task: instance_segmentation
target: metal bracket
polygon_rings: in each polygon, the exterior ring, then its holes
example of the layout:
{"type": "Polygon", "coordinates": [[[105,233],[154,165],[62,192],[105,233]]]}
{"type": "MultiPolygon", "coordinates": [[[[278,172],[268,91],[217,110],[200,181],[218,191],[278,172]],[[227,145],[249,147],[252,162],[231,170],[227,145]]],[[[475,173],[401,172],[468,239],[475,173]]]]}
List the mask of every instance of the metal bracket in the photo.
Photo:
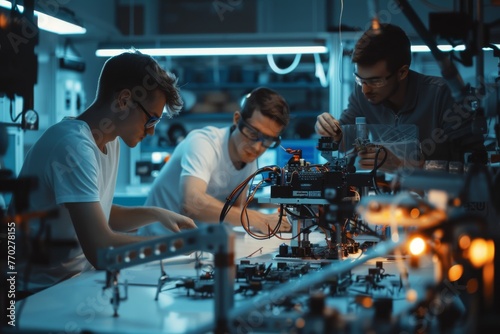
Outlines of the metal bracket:
{"type": "MultiPolygon", "coordinates": [[[[186,231],[176,234],[118,247],[98,250],[97,266],[111,273],[111,277],[117,277],[118,270],[161,259],[169,258],[195,251],[204,251],[214,254],[215,277],[214,296],[214,324],[216,333],[227,331],[227,316],[234,305],[234,294],[227,291],[234,291],[235,269],[234,259],[235,255],[234,244],[235,237],[231,227],[226,224],[213,225],[208,224],[195,229],[186,231]]],[[[120,298],[115,289],[113,300],[116,315],[120,298]]],[[[113,284],[117,290],[118,285],[113,284]]]]}

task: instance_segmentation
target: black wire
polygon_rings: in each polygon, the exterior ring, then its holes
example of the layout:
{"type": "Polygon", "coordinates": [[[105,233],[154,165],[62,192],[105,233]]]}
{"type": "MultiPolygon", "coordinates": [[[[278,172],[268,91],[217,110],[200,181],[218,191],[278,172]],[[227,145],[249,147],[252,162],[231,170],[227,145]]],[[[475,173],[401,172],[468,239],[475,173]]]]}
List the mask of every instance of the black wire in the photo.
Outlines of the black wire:
{"type": "Polygon", "coordinates": [[[10,103],[9,110],[11,121],[15,123],[19,119],[22,114],[22,112],[18,114],[18,115],[14,117],[13,103],[13,99],[10,99],[10,103]]]}
{"type": "MultiPolygon", "coordinates": [[[[280,208],[279,213],[280,211],[278,222],[273,230],[270,231],[268,235],[257,236],[252,234],[253,233],[248,233],[253,239],[260,240],[264,240],[269,239],[277,234],[279,231],[280,226],[281,226],[284,208],[283,209],[284,205],[280,203],[280,208]]],[[[250,223],[247,211],[245,210],[248,227],[249,230],[250,228],[250,223]]]]}
{"type": "Polygon", "coordinates": [[[361,232],[374,236],[376,236],[378,237],[379,235],[365,223],[364,224],[363,220],[357,220],[357,227],[360,231],[361,232]]]}
{"type": "Polygon", "coordinates": [[[308,210],[310,214],[309,216],[303,216],[299,214],[294,213],[287,208],[285,208],[285,211],[292,216],[298,219],[317,219],[319,218],[312,210],[308,205],[303,204],[300,206],[308,210]]]}
{"type": "MultiPolygon", "coordinates": [[[[276,170],[281,170],[280,166],[274,165],[270,166],[266,166],[258,169],[235,188],[239,190],[235,192],[233,191],[227,198],[220,215],[219,222],[222,223],[230,210],[243,191],[245,190],[247,185],[257,176],[265,172],[276,172],[276,170]]],[[[252,238],[259,240],[265,240],[277,234],[282,223],[283,211],[284,213],[283,203],[280,206],[280,213],[278,222],[274,229],[266,236],[259,237],[248,233],[252,238]]],[[[248,213],[245,208],[245,213],[247,220],[247,229],[250,230],[250,223],[248,213]]],[[[261,183],[266,181],[265,178],[261,183]]]]}
{"type": "Polygon", "coordinates": [[[228,197],[222,209],[220,214],[219,223],[223,223],[226,216],[234,204],[246,187],[246,185],[258,175],[265,172],[270,171],[275,171],[275,167],[280,168],[277,166],[266,166],[256,170],[256,171],[239,184],[235,189],[241,187],[239,191],[235,194],[231,193],[228,197]]]}
{"type": "MultiPolygon", "coordinates": [[[[269,233],[269,235],[258,237],[260,236],[255,236],[250,234],[251,237],[257,240],[264,240],[268,239],[272,237],[278,233],[282,221],[283,211],[287,211],[288,212],[289,210],[285,208],[284,210],[284,204],[280,204],[280,217],[278,223],[274,229],[269,233]]],[[[316,222],[314,222],[311,225],[300,230],[300,232],[296,235],[290,237],[289,239],[292,240],[298,238],[300,234],[310,233],[312,228],[314,227],[318,227],[320,225],[316,222]]],[[[308,206],[304,205],[304,209],[305,207],[311,214],[315,214],[313,210],[308,206]]],[[[248,218],[247,216],[247,220],[248,222],[248,218]]],[[[314,217],[317,218],[319,217],[314,217]]]]}
{"type": "Polygon", "coordinates": [[[382,193],[380,189],[377,184],[376,179],[377,170],[384,164],[387,159],[387,150],[382,146],[377,149],[374,160],[374,164],[375,166],[370,173],[371,173],[373,186],[376,194],[380,194],[382,193]],[[385,153],[384,157],[380,163],[381,164],[377,164],[379,156],[379,155],[381,151],[384,151],[385,153]]]}
{"type": "Polygon", "coordinates": [[[384,164],[387,159],[387,151],[383,146],[379,146],[377,150],[375,156],[374,163],[375,161],[375,166],[373,170],[372,169],[372,173],[376,173],[377,170],[384,164]],[[379,154],[382,150],[383,151],[386,153],[380,164],[377,165],[379,154]]]}
{"type": "MultiPolygon", "coordinates": [[[[313,221],[311,225],[301,229],[299,233],[296,235],[291,237],[290,239],[294,239],[301,235],[301,234],[310,233],[312,228],[317,227],[319,227],[319,222],[313,220],[319,219],[319,218],[314,211],[310,206],[311,205],[306,205],[302,204],[301,207],[302,207],[308,211],[312,215],[310,216],[300,216],[293,213],[287,208],[285,208],[285,211],[291,215],[298,218],[299,219],[312,219],[313,221]]],[[[281,211],[283,210],[282,208],[281,211]]]]}
{"type": "Polygon", "coordinates": [[[219,222],[220,223],[222,224],[223,223],[225,218],[230,210],[245,188],[244,187],[238,191],[236,195],[236,196],[227,198],[220,215],[219,222]]]}
{"type": "Polygon", "coordinates": [[[319,227],[319,224],[316,222],[312,222],[314,223],[309,226],[302,228],[301,229],[297,235],[291,237],[290,239],[294,239],[298,238],[301,234],[311,233],[312,232],[312,228],[319,227]]]}
{"type": "MultiPolygon", "coordinates": [[[[226,201],[221,211],[221,213],[219,219],[219,223],[221,223],[222,224],[227,214],[243,191],[244,187],[239,190],[239,191],[234,198],[230,196],[232,195],[234,196],[234,194],[231,194],[231,195],[226,198],[226,201]]],[[[243,181],[246,182],[247,180],[243,181]]]]}
{"type": "Polygon", "coordinates": [[[307,205],[303,205],[304,208],[310,212],[311,216],[317,219],[319,219],[319,217],[309,205],[305,206],[307,205]]]}

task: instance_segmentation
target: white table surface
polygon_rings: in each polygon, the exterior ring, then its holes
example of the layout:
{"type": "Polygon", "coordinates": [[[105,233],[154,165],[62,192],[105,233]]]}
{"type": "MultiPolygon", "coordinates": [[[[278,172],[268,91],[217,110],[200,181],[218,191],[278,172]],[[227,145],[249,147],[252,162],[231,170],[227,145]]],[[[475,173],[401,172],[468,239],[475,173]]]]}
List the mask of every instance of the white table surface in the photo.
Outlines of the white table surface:
{"type": "MultiPolygon", "coordinates": [[[[113,308],[110,302],[111,290],[103,291],[105,272],[101,271],[86,272],[27,298],[23,301],[17,303],[17,328],[23,330],[38,330],[54,333],[72,333],[86,331],[94,333],[195,333],[197,329],[212,323],[214,316],[214,298],[188,295],[186,289],[179,288],[161,292],[158,301],[155,301],[156,285],[161,273],[159,261],[152,262],[122,270],[119,279],[120,283],[128,282],[128,299],[121,302],[118,310],[119,316],[113,318],[113,308]]],[[[236,254],[237,264],[242,259],[249,260],[253,263],[268,263],[273,262],[279,246],[285,241],[275,238],[264,240],[256,240],[242,232],[242,229],[236,228],[236,254]],[[262,247],[262,253],[258,251],[262,247]],[[257,252],[248,258],[253,252],[257,252]]],[[[194,254],[164,260],[165,271],[172,279],[186,277],[198,277],[194,265],[194,254]]],[[[420,277],[423,283],[432,277],[432,265],[427,265],[421,270],[420,277]]],[[[324,235],[315,232],[310,235],[311,241],[320,244],[324,244],[324,235]]],[[[244,297],[235,295],[235,306],[251,302],[251,297],[244,297]]],[[[394,262],[384,261],[384,267],[397,275],[398,271],[394,262]]],[[[358,268],[366,273],[368,267],[375,268],[375,260],[371,260],[358,268]]],[[[349,311],[345,301],[339,300],[338,308],[342,312],[349,311]]],[[[210,263],[211,254],[204,253],[202,263],[210,263]]],[[[174,286],[175,281],[164,286],[164,290],[174,286]]],[[[345,261],[351,261],[360,255],[354,255],[345,261]]],[[[125,295],[121,289],[121,296],[125,295]]],[[[289,237],[291,234],[282,234],[289,237]]]]}

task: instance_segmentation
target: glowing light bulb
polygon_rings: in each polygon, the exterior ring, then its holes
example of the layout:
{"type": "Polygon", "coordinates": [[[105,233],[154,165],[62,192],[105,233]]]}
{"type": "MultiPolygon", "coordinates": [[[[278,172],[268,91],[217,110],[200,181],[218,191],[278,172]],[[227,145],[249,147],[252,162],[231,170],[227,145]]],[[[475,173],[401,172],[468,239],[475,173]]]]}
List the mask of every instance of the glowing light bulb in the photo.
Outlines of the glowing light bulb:
{"type": "Polygon", "coordinates": [[[424,252],[426,248],[426,244],[423,238],[419,237],[414,237],[410,242],[409,247],[410,253],[413,255],[420,255],[424,252]]]}

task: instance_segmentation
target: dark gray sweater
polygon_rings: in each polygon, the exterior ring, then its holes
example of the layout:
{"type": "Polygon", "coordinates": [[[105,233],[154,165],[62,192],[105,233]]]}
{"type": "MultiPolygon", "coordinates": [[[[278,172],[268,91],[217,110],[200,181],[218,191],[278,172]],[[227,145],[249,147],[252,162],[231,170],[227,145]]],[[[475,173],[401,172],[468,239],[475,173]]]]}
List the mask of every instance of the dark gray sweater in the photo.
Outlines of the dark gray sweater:
{"type": "Polygon", "coordinates": [[[414,71],[409,71],[407,96],[404,105],[400,110],[394,110],[385,104],[374,105],[365,98],[360,87],[357,84],[349,99],[348,108],[343,111],[339,120],[341,124],[355,124],[355,117],[364,116],[367,124],[383,124],[397,126],[403,124],[413,124],[417,126],[419,133],[419,138],[424,156],[426,160],[436,160],[463,161],[464,153],[484,150],[484,141],[482,135],[472,134],[472,113],[454,103],[450,90],[445,80],[440,77],[423,75],[414,71]]]}

